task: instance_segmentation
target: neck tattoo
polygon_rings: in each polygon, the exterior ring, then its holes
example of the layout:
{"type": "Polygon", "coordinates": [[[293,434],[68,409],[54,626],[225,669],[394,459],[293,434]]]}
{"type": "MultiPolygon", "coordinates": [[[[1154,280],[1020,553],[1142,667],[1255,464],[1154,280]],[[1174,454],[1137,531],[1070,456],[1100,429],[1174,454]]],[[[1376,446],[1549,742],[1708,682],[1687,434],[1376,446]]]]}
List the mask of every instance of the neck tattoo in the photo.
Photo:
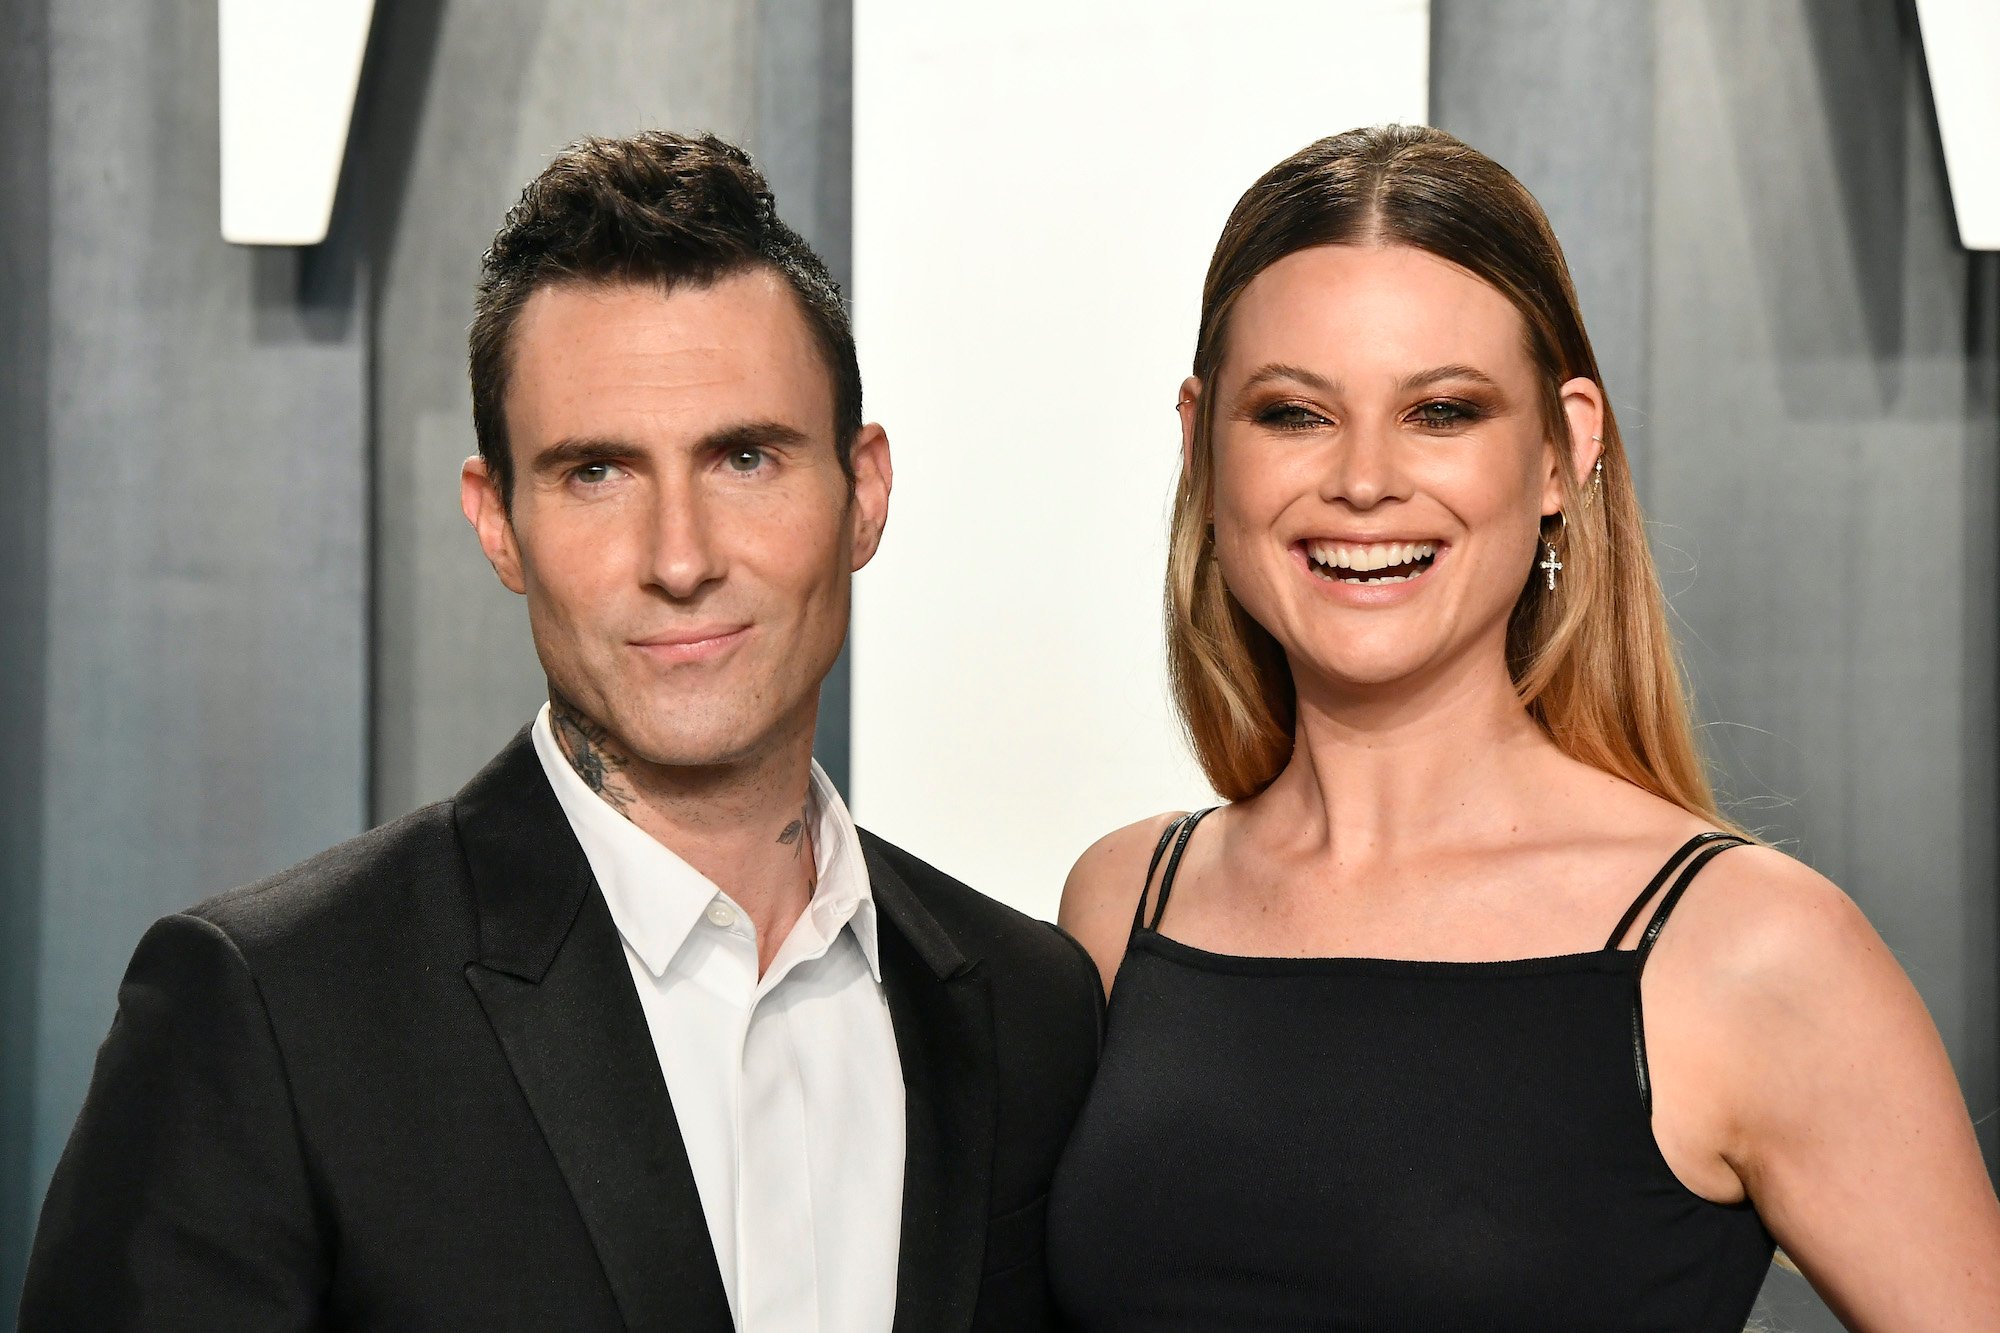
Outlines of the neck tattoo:
{"type": "Polygon", "coordinates": [[[799,817],[787,824],[775,840],[780,844],[792,846],[794,860],[799,858],[805,845],[804,835],[806,818],[809,810],[809,803],[803,803],[799,817]]]}
{"type": "Polygon", "coordinates": [[[586,716],[561,694],[552,690],[550,694],[552,729],[560,747],[585,785],[622,814],[632,802],[633,792],[623,774],[627,761],[612,745],[608,731],[586,716]]]}

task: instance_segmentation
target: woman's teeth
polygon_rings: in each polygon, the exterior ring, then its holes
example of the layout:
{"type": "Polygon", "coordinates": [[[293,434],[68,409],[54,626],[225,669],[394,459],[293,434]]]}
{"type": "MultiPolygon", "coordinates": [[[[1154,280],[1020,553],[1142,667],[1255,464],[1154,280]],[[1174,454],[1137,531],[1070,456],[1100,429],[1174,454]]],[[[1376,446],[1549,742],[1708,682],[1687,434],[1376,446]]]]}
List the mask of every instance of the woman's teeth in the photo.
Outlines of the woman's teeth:
{"type": "Polygon", "coordinates": [[[1310,541],[1305,544],[1307,554],[1317,574],[1341,582],[1367,585],[1399,583],[1418,577],[1429,568],[1436,555],[1436,542],[1355,544],[1326,541],[1310,541]]]}

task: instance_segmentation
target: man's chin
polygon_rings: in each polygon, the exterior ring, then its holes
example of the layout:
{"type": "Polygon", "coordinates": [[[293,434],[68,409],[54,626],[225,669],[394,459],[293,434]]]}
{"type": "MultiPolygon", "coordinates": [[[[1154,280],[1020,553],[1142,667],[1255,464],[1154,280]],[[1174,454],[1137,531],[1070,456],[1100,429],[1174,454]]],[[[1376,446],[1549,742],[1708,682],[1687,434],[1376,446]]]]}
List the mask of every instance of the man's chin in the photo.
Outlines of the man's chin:
{"type": "Polygon", "coordinates": [[[758,757],[755,747],[688,746],[690,747],[652,748],[637,753],[637,757],[651,767],[693,773],[704,771],[721,771],[748,763],[758,757]]]}
{"type": "Polygon", "coordinates": [[[710,730],[690,730],[667,728],[648,728],[623,738],[629,754],[651,767],[690,770],[729,768],[753,761],[772,747],[775,737],[769,732],[746,727],[710,730]]]}
{"type": "Polygon", "coordinates": [[[672,696],[629,686],[624,690],[595,691],[605,702],[603,724],[614,746],[639,764],[665,769],[718,769],[754,763],[797,738],[801,726],[809,733],[813,720],[808,700],[791,700],[791,706],[773,709],[768,706],[769,687],[733,691],[737,697],[717,697],[709,691],[688,691],[672,696]]]}

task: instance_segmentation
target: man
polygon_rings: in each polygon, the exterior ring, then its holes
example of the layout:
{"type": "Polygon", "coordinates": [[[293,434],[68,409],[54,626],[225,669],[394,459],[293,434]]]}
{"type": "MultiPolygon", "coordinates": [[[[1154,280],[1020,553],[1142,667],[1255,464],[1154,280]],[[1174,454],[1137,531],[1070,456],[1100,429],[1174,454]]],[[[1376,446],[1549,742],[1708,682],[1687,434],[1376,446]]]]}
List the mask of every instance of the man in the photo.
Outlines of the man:
{"type": "Polygon", "coordinates": [[[864,424],[849,324],[824,265],[781,220],[747,156],[718,140],[657,133],[577,144],[530,184],[486,255],[470,349],[478,455],[464,465],[463,507],[501,581],[525,598],[550,704],[465,790],[262,883],[161,921],[138,946],[84,1109],[53,1181],[29,1269],[23,1330],[236,1329],[1031,1330],[1052,1324],[1041,1252],[1043,1195],[1095,1062],[1100,992],[1093,965],[1065,935],[995,904],[854,825],[811,756],[818,691],[846,633],[850,577],[877,549],[892,481],[884,431],[864,424]]]}

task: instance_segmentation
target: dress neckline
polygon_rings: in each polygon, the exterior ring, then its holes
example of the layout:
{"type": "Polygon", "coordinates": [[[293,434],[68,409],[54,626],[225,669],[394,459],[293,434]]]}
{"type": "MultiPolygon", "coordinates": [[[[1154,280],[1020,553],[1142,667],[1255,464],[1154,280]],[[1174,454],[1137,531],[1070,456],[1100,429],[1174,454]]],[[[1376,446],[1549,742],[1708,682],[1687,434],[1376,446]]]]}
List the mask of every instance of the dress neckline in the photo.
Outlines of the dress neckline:
{"type": "Polygon", "coordinates": [[[1211,951],[1167,936],[1144,924],[1134,931],[1129,947],[1142,948],[1161,957],[1200,970],[1239,975],[1374,974],[1454,975],[1496,977],[1579,971],[1602,972],[1630,971],[1640,951],[1610,947],[1587,951],[1490,960],[1405,959],[1362,955],[1302,956],[1236,954],[1211,951]]]}

